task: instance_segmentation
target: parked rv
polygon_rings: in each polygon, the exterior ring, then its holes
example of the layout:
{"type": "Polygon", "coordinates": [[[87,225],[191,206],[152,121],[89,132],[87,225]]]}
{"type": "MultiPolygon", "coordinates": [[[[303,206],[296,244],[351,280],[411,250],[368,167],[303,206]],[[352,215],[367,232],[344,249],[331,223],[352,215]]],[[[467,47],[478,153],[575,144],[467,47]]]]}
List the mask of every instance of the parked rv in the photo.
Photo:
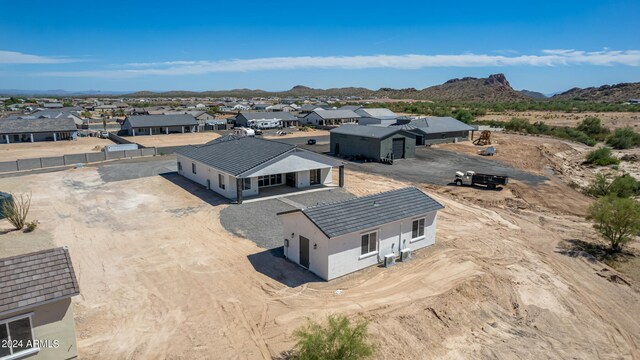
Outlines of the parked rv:
{"type": "Polygon", "coordinates": [[[234,135],[241,136],[255,137],[256,133],[257,132],[253,129],[241,127],[237,127],[235,128],[234,129],[234,135]]]}

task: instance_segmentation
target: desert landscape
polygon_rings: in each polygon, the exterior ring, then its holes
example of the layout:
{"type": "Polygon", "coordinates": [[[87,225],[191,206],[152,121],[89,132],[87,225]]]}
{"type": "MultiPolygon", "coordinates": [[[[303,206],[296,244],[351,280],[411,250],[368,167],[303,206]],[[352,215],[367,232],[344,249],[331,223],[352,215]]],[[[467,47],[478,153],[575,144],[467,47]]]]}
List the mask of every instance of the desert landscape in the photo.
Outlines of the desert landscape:
{"type": "MultiPolygon", "coordinates": [[[[310,318],[319,320],[329,313],[367,319],[378,357],[427,358],[634,358],[640,356],[640,324],[639,279],[636,273],[615,270],[575,247],[575,240],[599,242],[599,237],[584,216],[591,199],[567,184],[583,176],[570,170],[587,149],[556,139],[504,134],[494,136],[498,154],[493,159],[533,173],[548,175],[549,180],[537,187],[513,180],[502,192],[416,183],[355,171],[346,166],[346,191],[358,196],[411,185],[417,186],[446,206],[438,218],[436,245],[418,252],[412,261],[390,268],[373,267],[327,282],[309,279],[303,270],[246,239],[229,233],[220,223],[220,213],[230,204],[197,185],[161,170],[163,175],[141,173],[117,179],[104,176],[106,172],[129,172],[159,161],[169,167],[176,165],[171,156],[136,160],[62,171],[0,178],[0,187],[6,191],[33,193],[32,216],[42,223],[35,233],[9,232],[0,238],[1,253],[19,253],[25,247],[69,246],[82,294],[73,299],[80,358],[210,358],[283,358],[294,344],[291,333],[310,318]]],[[[440,145],[444,150],[472,154],[478,148],[467,143],[440,145]]],[[[8,230],[6,220],[0,226],[8,230]]]]}

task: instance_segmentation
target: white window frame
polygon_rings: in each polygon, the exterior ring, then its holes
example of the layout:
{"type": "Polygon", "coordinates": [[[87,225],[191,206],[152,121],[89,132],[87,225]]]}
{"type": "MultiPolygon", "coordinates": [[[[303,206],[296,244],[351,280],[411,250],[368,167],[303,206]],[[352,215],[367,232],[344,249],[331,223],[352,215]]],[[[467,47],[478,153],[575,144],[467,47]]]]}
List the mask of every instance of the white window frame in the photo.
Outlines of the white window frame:
{"type": "Polygon", "coordinates": [[[418,218],[412,219],[411,226],[411,236],[410,243],[411,243],[425,239],[425,233],[426,217],[422,217],[418,218]],[[418,236],[414,238],[413,235],[413,223],[417,221],[418,223],[418,236]],[[422,235],[419,235],[420,231],[421,228],[422,230],[422,235]],[[422,221],[422,227],[420,227],[420,221],[422,221]]]}
{"type": "MultiPolygon", "coordinates": [[[[33,329],[33,322],[32,320],[33,312],[19,315],[10,318],[4,319],[0,319],[0,326],[5,326],[7,333],[8,337],[8,341],[12,342],[11,335],[9,329],[8,324],[14,321],[21,320],[25,318],[29,318],[29,324],[31,332],[31,340],[35,343],[35,337],[33,329]]],[[[18,359],[32,355],[38,353],[41,349],[38,347],[32,347],[32,348],[24,350],[19,351],[16,353],[13,352],[13,348],[9,348],[11,354],[0,358],[0,360],[9,360],[18,359]]]]}
{"type": "Polygon", "coordinates": [[[360,253],[359,259],[362,259],[370,257],[374,255],[378,254],[379,250],[378,247],[378,243],[380,239],[380,234],[379,229],[374,229],[376,230],[371,230],[363,232],[359,234],[359,242],[360,246],[359,246],[361,254],[360,253]],[[370,235],[375,233],[376,235],[376,239],[374,243],[375,245],[375,250],[373,251],[369,251],[368,253],[362,254],[362,237],[364,236],[368,236],[368,249],[371,249],[371,242],[370,235]]]}

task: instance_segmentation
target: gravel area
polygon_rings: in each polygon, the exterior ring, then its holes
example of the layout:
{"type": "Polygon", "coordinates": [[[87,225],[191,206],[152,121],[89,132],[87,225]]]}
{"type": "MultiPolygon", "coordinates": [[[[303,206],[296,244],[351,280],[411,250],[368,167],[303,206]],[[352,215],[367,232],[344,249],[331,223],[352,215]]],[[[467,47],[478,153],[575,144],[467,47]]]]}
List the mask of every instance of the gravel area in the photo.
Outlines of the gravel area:
{"type": "MultiPolygon", "coordinates": [[[[276,214],[280,212],[291,210],[296,208],[278,199],[271,199],[269,200],[259,201],[237,205],[231,205],[221,211],[220,216],[221,223],[226,230],[238,236],[241,236],[254,242],[259,246],[266,249],[272,249],[280,247],[283,245],[282,223],[276,214]]],[[[343,189],[335,189],[288,196],[286,197],[294,202],[306,206],[310,206],[325,202],[333,202],[355,197],[343,189]]]]}
{"type": "Polygon", "coordinates": [[[97,165],[99,175],[104,182],[110,182],[135,179],[153,176],[165,173],[173,172],[177,172],[177,164],[174,156],[166,156],[162,157],[152,157],[135,159],[97,165]]]}

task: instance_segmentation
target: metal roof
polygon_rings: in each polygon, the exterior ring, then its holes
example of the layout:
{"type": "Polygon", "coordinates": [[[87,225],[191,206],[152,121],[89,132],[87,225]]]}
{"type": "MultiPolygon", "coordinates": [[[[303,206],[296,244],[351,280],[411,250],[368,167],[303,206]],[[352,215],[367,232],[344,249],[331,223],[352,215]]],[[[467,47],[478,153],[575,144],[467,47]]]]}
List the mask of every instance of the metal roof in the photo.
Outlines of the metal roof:
{"type": "Polygon", "coordinates": [[[370,117],[380,119],[394,119],[398,118],[398,115],[388,109],[384,108],[362,108],[355,111],[361,116],[370,117]]]}
{"type": "Polygon", "coordinates": [[[236,117],[241,116],[248,120],[267,120],[267,119],[271,120],[273,119],[290,121],[293,120],[298,120],[298,117],[288,112],[242,112],[236,117]]]}
{"type": "Polygon", "coordinates": [[[391,125],[409,131],[417,129],[427,134],[438,133],[461,131],[473,131],[475,128],[451,117],[426,117],[412,120],[407,124],[397,124],[391,125]]]}
{"type": "Polygon", "coordinates": [[[350,110],[329,110],[319,109],[313,111],[323,119],[343,119],[354,118],[358,118],[361,116],[350,110]]]}
{"type": "Polygon", "coordinates": [[[0,119],[0,134],[19,134],[32,133],[55,132],[60,132],[77,131],[77,127],[75,122],[72,118],[66,117],[60,118],[48,118],[26,119],[0,119]]]}
{"type": "Polygon", "coordinates": [[[67,248],[60,247],[52,249],[0,259],[0,278],[2,282],[0,289],[0,314],[28,307],[34,307],[43,303],[57,300],[80,294],[79,287],[67,248]]]}
{"type": "Polygon", "coordinates": [[[369,126],[353,124],[345,124],[329,131],[331,133],[349,135],[356,136],[360,136],[378,139],[382,139],[395,134],[401,131],[402,129],[395,127],[369,126]]]}
{"type": "Polygon", "coordinates": [[[142,115],[128,116],[126,119],[133,128],[178,126],[189,126],[198,125],[198,121],[190,114],[177,114],[173,115],[142,115]]]}
{"type": "Polygon", "coordinates": [[[216,140],[204,145],[191,145],[178,148],[175,152],[178,154],[218,169],[234,176],[237,176],[278,156],[296,148],[296,146],[279,142],[251,137],[245,137],[227,136],[216,140]]]}
{"type": "Polygon", "coordinates": [[[326,204],[300,209],[325,235],[330,238],[363,230],[373,228],[380,225],[412,217],[443,209],[445,207],[415,187],[409,187],[377,194],[326,204]]]}

